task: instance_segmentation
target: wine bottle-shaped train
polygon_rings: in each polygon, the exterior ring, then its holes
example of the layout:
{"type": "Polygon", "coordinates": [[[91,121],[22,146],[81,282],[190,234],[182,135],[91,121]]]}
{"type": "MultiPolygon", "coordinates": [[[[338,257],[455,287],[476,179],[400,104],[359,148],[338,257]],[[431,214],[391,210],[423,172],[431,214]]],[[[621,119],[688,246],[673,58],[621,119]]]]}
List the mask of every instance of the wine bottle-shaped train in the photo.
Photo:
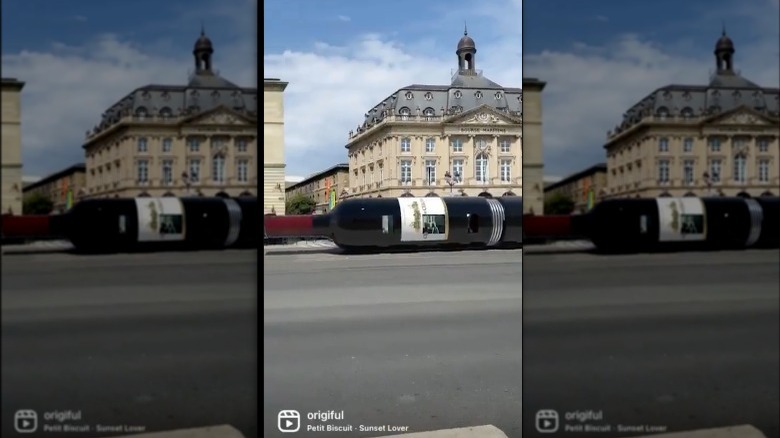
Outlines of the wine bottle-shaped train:
{"type": "MultiPolygon", "coordinates": [[[[523,216],[522,197],[509,196],[498,198],[467,197],[367,198],[345,200],[327,214],[296,216],[264,216],[264,238],[299,237],[322,237],[349,251],[420,250],[439,248],[516,248],[522,246],[524,238],[579,238],[591,240],[598,249],[610,252],[639,252],[666,249],[696,250],[750,248],[780,248],[780,197],[643,198],[603,200],[586,214],[566,216],[523,216]]],[[[60,237],[69,240],[77,249],[93,252],[115,252],[149,249],[257,248],[260,216],[257,197],[221,198],[189,197],[144,198],[130,199],[93,199],[81,201],[65,214],[44,216],[2,216],[2,238],[60,237]]]]}

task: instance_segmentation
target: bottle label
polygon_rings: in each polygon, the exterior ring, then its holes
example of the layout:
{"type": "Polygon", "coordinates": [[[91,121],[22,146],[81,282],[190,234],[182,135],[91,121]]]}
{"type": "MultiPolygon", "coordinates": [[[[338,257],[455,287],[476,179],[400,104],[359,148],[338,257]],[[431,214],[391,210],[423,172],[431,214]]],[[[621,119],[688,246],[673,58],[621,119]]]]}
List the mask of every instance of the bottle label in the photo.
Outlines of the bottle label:
{"type": "Polygon", "coordinates": [[[701,199],[692,197],[676,198],[667,197],[665,198],[657,198],[657,202],[659,214],[659,242],[702,241],[706,239],[706,219],[704,205],[701,199]]]}
{"type": "Polygon", "coordinates": [[[444,241],[448,239],[448,218],[446,206],[442,198],[429,197],[431,198],[398,198],[401,214],[401,242],[444,241]]]}
{"type": "Polygon", "coordinates": [[[138,242],[179,241],[184,240],[184,213],[182,204],[180,199],[172,197],[154,198],[135,198],[138,217],[138,242]]]}

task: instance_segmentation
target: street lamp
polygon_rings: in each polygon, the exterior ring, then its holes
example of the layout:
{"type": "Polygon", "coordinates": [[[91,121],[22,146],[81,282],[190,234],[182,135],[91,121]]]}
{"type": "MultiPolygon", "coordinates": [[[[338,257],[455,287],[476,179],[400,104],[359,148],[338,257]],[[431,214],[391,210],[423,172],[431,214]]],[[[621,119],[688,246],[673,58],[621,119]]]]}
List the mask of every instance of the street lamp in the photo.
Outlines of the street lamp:
{"type": "Polygon", "coordinates": [[[181,178],[185,185],[185,193],[189,195],[191,181],[190,180],[188,173],[186,171],[182,173],[181,178]]]}
{"type": "Polygon", "coordinates": [[[454,177],[449,171],[445,171],[445,179],[446,183],[450,186],[450,191],[452,194],[453,188],[453,186],[460,182],[461,178],[460,174],[457,172],[454,173],[454,177]]]}

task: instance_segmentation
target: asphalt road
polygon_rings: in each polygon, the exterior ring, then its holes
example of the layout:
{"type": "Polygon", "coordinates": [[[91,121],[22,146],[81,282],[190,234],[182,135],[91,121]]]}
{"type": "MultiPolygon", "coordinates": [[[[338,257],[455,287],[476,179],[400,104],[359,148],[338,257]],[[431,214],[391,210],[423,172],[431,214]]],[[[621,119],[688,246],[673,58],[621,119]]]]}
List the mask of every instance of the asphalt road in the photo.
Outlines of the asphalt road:
{"type": "Polygon", "coordinates": [[[359,433],[359,426],[396,426],[416,431],[485,424],[493,424],[518,437],[521,422],[521,290],[522,268],[520,251],[493,251],[465,253],[431,253],[349,256],[326,254],[266,255],[264,263],[264,437],[282,436],[276,426],[280,410],[297,410],[303,418],[298,436],[338,437],[391,435],[391,431],[359,433]],[[309,413],[343,411],[344,421],[325,422],[307,419],[309,413]],[[353,425],[354,432],[307,432],[308,426],[353,425]]]}
{"type": "MultiPolygon", "coordinates": [[[[535,436],[535,416],[538,409],[554,409],[559,413],[561,431],[578,424],[611,425],[613,433],[597,434],[601,437],[632,435],[615,432],[618,426],[644,425],[679,430],[753,423],[769,437],[779,437],[780,385],[780,257],[778,251],[718,252],[602,257],[581,254],[529,257],[525,258],[524,299],[524,436],[535,436]],[[566,412],[600,412],[602,421],[565,421],[566,412]]],[[[577,433],[562,433],[558,436],[573,436],[577,433]]]]}
{"type": "MultiPolygon", "coordinates": [[[[690,253],[609,257],[584,254],[530,255],[522,262],[518,251],[347,256],[330,254],[265,255],[264,267],[264,436],[282,436],[277,427],[279,410],[297,410],[302,417],[300,436],[382,436],[390,432],[357,432],[360,425],[402,425],[414,431],[492,424],[514,437],[535,435],[535,414],[540,408],[560,411],[560,431],[577,421],[566,421],[566,411],[601,412],[602,421],[586,421],[591,425],[655,426],[675,430],[753,423],[769,436],[778,436],[780,304],[780,259],[777,252],[690,253]],[[343,410],[343,421],[307,419],[311,413],[343,410]],[[352,426],[355,432],[305,432],[318,425],[352,426]]],[[[600,437],[638,435],[627,430],[622,433],[599,433],[600,437]]]]}
{"type": "Polygon", "coordinates": [[[91,433],[67,433],[69,437],[90,436],[111,436],[119,433],[96,433],[96,425],[135,426],[151,431],[231,423],[249,437],[257,435],[257,251],[224,251],[216,252],[135,254],[93,257],[63,254],[3,255],[2,261],[2,436],[17,436],[13,430],[15,411],[30,408],[38,413],[39,433],[25,436],[62,436],[62,433],[42,433],[44,423],[50,426],[60,424],[55,420],[46,420],[47,414],[57,410],[74,419],[80,413],[80,420],[67,420],[63,424],[91,426],[91,433]]]}

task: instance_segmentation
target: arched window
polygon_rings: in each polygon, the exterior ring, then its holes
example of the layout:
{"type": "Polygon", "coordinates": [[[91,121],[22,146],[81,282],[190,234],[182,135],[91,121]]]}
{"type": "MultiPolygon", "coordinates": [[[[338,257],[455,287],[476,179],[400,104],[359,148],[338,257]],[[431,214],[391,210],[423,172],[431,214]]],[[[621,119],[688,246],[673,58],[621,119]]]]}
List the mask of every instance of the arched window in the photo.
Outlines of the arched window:
{"type": "Polygon", "coordinates": [[[483,183],[487,183],[489,179],[488,157],[485,153],[481,153],[476,156],[475,163],[475,175],[477,182],[483,183]]]}
{"type": "Polygon", "coordinates": [[[399,114],[400,114],[402,120],[408,120],[408,119],[411,114],[411,112],[410,108],[406,107],[404,107],[399,110],[399,114]]]}

